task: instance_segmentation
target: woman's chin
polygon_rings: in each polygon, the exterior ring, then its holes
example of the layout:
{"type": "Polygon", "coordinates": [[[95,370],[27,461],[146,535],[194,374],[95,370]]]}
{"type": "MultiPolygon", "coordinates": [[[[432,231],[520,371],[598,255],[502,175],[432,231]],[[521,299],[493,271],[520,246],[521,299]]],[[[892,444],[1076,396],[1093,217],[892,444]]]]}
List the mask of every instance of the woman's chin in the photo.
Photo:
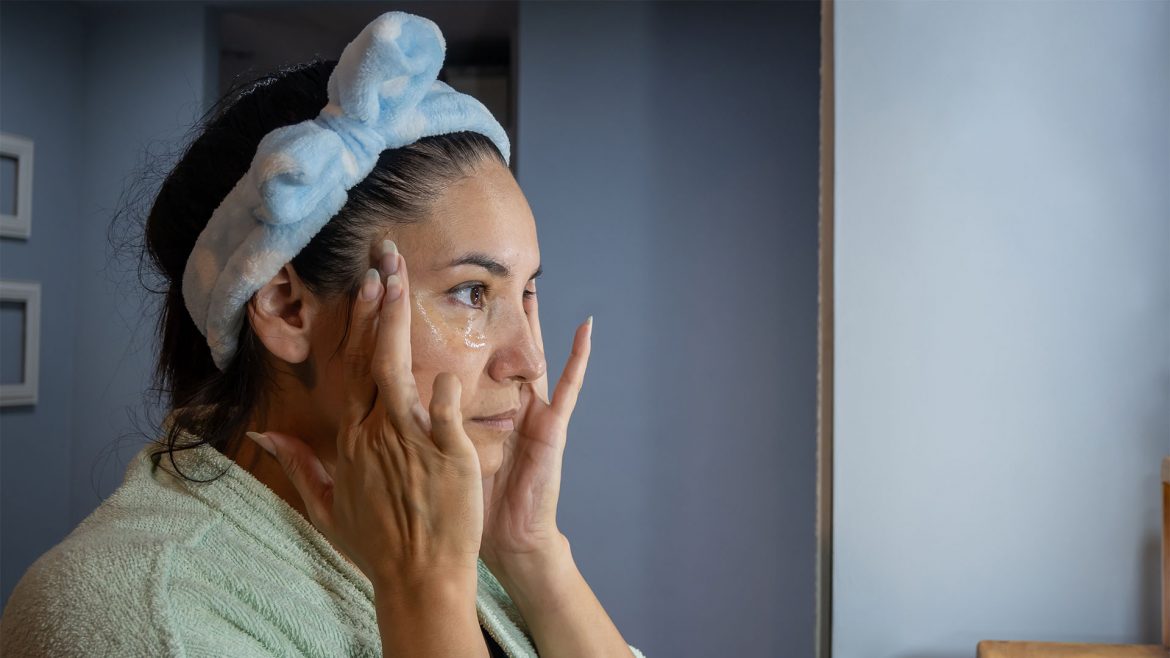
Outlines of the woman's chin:
{"type": "Polygon", "coordinates": [[[494,431],[482,431],[474,433],[468,432],[476,449],[479,459],[482,477],[488,479],[495,475],[501,467],[508,436],[494,431]]]}
{"type": "Polygon", "coordinates": [[[485,452],[480,452],[479,456],[482,478],[486,480],[494,476],[499,470],[502,463],[502,450],[498,448],[490,448],[485,452]]]}

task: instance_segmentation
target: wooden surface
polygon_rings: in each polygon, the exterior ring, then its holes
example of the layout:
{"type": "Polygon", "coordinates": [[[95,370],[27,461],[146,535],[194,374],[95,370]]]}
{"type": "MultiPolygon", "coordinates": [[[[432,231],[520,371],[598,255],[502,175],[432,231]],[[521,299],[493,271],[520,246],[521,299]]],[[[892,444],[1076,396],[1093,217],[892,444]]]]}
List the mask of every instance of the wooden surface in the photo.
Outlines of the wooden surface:
{"type": "Polygon", "coordinates": [[[834,115],[834,0],[822,0],[821,9],[820,179],[819,201],[818,312],[817,452],[816,565],[816,612],[815,625],[817,658],[830,658],[832,654],[832,575],[833,444],[834,298],[834,115]]]}
{"type": "Polygon", "coordinates": [[[1170,457],[1165,457],[1161,466],[1162,488],[1162,576],[1161,580],[1162,596],[1162,646],[1148,645],[1127,645],[1060,643],[1020,641],[981,641],[977,648],[977,658],[1170,658],[1170,457]]]}
{"type": "Polygon", "coordinates": [[[1170,457],[1165,457],[1162,463],[1162,494],[1163,518],[1161,554],[1162,558],[1162,571],[1161,578],[1162,600],[1161,610],[1162,618],[1162,642],[1164,646],[1170,647],[1170,457]]]}
{"type": "Polygon", "coordinates": [[[1120,645],[1000,641],[985,641],[978,643],[977,658],[1170,658],[1170,650],[1156,645],[1120,645]]]}

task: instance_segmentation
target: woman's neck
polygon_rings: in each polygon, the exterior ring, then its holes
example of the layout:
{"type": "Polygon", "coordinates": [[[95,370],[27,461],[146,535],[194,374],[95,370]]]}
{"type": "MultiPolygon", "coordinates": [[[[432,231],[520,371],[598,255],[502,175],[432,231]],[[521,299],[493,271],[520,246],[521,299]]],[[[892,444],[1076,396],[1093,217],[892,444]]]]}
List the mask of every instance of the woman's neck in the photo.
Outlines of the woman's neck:
{"type": "MultiPolygon", "coordinates": [[[[259,407],[247,424],[245,431],[264,433],[275,432],[302,442],[309,447],[328,472],[332,472],[335,458],[335,431],[313,413],[316,406],[302,396],[291,392],[275,397],[259,407]]],[[[241,434],[228,444],[235,448],[227,456],[265,485],[308,520],[309,516],[303,501],[276,458],[270,455],[257,444],[241,434]]]]}

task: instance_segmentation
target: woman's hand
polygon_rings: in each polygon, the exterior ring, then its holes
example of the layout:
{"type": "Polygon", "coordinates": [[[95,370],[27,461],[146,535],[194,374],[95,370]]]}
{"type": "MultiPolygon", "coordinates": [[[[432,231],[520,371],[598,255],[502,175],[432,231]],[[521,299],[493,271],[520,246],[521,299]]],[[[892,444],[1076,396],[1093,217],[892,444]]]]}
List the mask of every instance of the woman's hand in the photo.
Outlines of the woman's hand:
{"type": "MultiPolygon", "coordinates": [[[[521,386],[522,408],[516,430],[505,447],[503,461],[497,473],[483,484],[487,509],[481,554],[491,570],[498,574],[528,568],[532,562],[545,562],[567,550],[567,542],[557,526],[556,515],[568,424],[582,386],[590,352],[592,317],[576,330],[570,356],[550,402],[547,375],[521,386]]],[[[535,338],[543,353],[543,345],[537,311],[533,309],[529,317],[535,338]]]]}
{"type": "Polygon", "coordinates": [[[421,405],[411,368],[409,287],[405,260],[391,249],[382,259],[383,274],[390,272],[384,287],[376,269],[368,273],[351,311],[351,326],[343,347],[347,406],[337,438],[336,459],[330,474],[309,446],[298,438],[275,432],[248,435],[275,456],[304,502],[311,522],[373,582],[384,651],[389,655],[474,655],[487,652],[475,615],[477,564],[483,525],[482,481],[477,453],[464,430],[460,409],[460,382],[447,372],[436,377],[429,412],[421,405]]]}
{"type": "MultiPolygon", "coordinates": [[[[631,651],[577,568],[568,543],[556,525],[556,512],[568,423],[581,389],[590,353],[592,317],[575,331],[571,354],[549,402],[547,377],[522,385],[522,413],[498,473],[483,485],[488,506],[481,554],[494,575],[498,577],[520,611],[542,655],[579,656],[631,656],[631,651]]],[[[543,353],[543,344],[537,311],[533,309],[529,317],[535,339],[543,353]]]]}

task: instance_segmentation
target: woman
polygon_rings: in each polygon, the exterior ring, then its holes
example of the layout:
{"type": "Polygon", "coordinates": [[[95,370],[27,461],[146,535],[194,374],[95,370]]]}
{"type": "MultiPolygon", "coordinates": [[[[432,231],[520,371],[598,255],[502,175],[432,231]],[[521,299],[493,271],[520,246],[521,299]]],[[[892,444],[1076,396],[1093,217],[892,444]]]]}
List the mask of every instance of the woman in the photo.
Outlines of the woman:
{"type": "Polygon", "coordinates": [[[533,217],[506,164],[509,146],[504,132],[481,104],[435,81],[443,56],[442,36],[432,22],[393,12],[375,19],[346,49],[336,67],[313,64],[263,80],[225,103],[163,183],[146,225],[147,250],[169,285],[160,323],[159,377],[173,404],[162,444],[145,448],[131,463],[122,486],[61,543],[31,566],[4,610],[2,648],[5,655],[389,655],[412,656],[634,655],[578,572],[555,517],[566,430],[589,358],[591,321],[577,329],[569,362],[549,399],[535,289],[540,263],[533,217]]]}

